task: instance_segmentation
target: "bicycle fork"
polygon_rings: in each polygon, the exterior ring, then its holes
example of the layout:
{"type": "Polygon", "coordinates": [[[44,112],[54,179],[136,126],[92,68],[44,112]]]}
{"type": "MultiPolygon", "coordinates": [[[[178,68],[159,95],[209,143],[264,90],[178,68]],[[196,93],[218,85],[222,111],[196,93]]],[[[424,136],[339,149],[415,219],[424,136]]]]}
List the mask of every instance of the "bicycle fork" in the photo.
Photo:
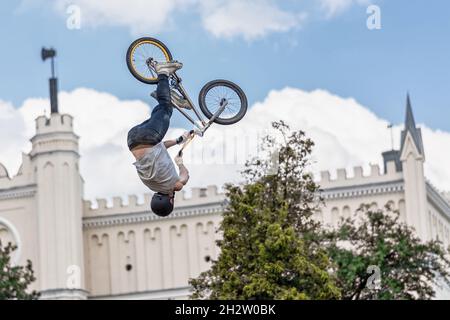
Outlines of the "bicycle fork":
{"type": "Polygon", "coordinates": [[[220,103],[220,107],[216,112],[209,120],[204,127],[202,131],[202,134],[210,127],[213,122],[224,110],[228,103],[228,101],[224,98],[222,98],[220,103]]]}

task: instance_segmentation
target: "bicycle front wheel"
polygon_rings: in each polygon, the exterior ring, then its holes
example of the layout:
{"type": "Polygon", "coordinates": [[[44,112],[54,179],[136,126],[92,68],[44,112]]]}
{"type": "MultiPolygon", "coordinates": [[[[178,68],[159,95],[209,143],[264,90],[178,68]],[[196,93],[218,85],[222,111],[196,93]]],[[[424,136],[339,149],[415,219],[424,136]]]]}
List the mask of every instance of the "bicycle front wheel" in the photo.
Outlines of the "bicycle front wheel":
{"type": "Polygon", "coordinates": [[[226,102],[226,106],[224,110],[219,116],[214,119],[214,122],[223,125],[231,125],[241,120],[244,116],[247,110],[248,102],[245,94],[241,88],[233,82],[225,80],[213,80],[205,85],[202,89],[199,95],[199,104],[200,108],[207,118],[211,119],[215,113],[219,110],[222,104],[226,102]]]}
{"type": "Polygon", "coordinates": [[[155,71],[151,65],[151,61],[162,62],[167,62],[172,60],[172,56],[168,48],[160,41],[154,38],[144,37],[136,40],[130,45],[127,51],[126,58],[128,69],[135,78],[140,81],[147,84],[158,84],[158,77],[155,71]]]}

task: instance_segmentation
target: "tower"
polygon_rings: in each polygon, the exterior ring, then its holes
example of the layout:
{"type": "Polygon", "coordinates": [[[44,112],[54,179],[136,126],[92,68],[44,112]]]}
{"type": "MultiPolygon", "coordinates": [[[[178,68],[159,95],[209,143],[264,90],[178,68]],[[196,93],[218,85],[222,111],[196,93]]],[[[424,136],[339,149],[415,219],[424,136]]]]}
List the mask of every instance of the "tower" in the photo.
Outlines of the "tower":
{"type": "MultiPolygon", "coordinates": [[[[41,116],[36,119],[36,135],[31,139],[32,145],[30,156],[38,191],[36,198],[36,202],[40,274],[39,274],[41,298],[46,299],[86,299],[84,280],[83,241],[82,232],[82,205],[83,181],[79,171],[78,137],[73,130],[73,118],[69,115],[59,113],[55,100],[56,93],[53,87],[52,110],[50,117],[41,116]]],[[[52,77],[56,83],[56,78],[52,77]]]]}
{"type": "Polygon", "coordinates": [[[424,240],[428,240],[427,199],[424,172],[424,164],[425,158],[421,132],[420,128],[417,128],[414,119],[409,94],[407,95],[406,110],[405,127],[401,134],[400,160],[402,164],[402,168],[404,180],[404,186],[406,213],[406,217],[407,223],[413,226],[416,230],[420,238],[424,240]]]}
{"type": "Polygon", "coordinates": [[[32,144],[31,159],[35,173],[38,190],[37,199],[38,231],[40,266],[40,281],[42,298],[85,298],[84,285],[84,275],[82,224],[82,203],[83,181],[79,173],[78,137],[73,132],[73,120],[70,115],[54,113],[48,118],[41,116],[36,119],[36,134],[31,140],[32,144]]]}

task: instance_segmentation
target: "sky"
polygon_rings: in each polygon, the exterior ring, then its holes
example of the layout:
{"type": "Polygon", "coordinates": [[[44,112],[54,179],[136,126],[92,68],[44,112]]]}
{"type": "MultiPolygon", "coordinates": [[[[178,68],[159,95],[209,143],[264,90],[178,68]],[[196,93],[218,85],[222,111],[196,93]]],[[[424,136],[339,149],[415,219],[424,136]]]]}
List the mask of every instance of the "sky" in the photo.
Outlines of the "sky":
{"type": "MultiPolygon", "coordinates": [[[[4,45],[0,51],[0,159],[13,177],[20,164],[20,152],[29,150],[28,140],[34,133],[33,118],[47,110],[49,63],[40,61],[41,46],[54,47],[57,51],[56,69],[59,80],[61,111],[74,114],[77,133],[81,136],[82,173],[86,182],[86,197],[90,198],[146,192],[136,177],[125,143],[127,129],[146,118],[155,104],[148,95],[155,87],[139,83],[128,72],[125,62],[125,54],[130,42],[141,36],[156,36],[169,47],[175,59],[182,61],[184,66],[180,74],[194,102],[203,84],[215,78],[229,79],[239,84],[248,96],[250,109],[243,121],[232,128],[215,126],[202,141],[195,144],[203,149],[197,153],[191,152],[191,185],[221,184],[228,179],[235,179],[243,161],[215,160],[205,164],[217,151],[204,150],[212,145],[221,146],[237,139],[255,143],[256,137],[270,126],[270,121],[284,118],[296,129],[302,129],[316,140],[315,158],[317,170],[381,163],[380,153],[391,147],[390,134],[386,124],[393,123],[396,148],[404,118],[406,94],[410,93],[416,122],[422,127],[427,158],[426,171],[428,178],[441,189],[450,190],[450,170],[442,159],[450,159],[450,41],[450,3],[446,1],[393,0],[284,0],[164,0],[95,1],[91,0],[15,0],[2,3],[0,11],[0,37],[4,45]],[[381,15],[381,29],[369,30],[367,9],[371,4],[379,7],[381,15]],[[74,6],[80,10],[80,28],[70,29],[66,23],[74,16],[66,11],[74,6]],[[241,128],[248,139],[233,138],[241,128]]],[[[179,115],[174,113],[170,135],[175,136],[191,126],[179,115]]],[[[238,155],[252,155],[254,151],[247,151],[238,155]]],[[[257,147],[240,146],[249,150],[257,147]]]]}

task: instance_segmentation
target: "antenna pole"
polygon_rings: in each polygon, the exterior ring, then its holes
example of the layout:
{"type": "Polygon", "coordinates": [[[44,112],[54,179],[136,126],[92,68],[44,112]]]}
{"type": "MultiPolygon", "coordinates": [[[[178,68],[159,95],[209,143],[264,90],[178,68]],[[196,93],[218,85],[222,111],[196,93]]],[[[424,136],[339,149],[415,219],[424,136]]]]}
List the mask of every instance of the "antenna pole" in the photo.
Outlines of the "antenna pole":
{"type": "Polygon", "coordinates": [[[56,113],[58,113],[58,103],[57,99],[58,87],[57,79],[55,76],[54,57],[56,56],[56,52],[57,51],[52,48],[48,49],[44,48],[42,48],[41,53],[41,57],[43,61],[44,61],[49,58],[50,58],[51,62],[51,77],[49,80],[50,96],[50,100],[51,114],[56,113]]]}
{"type": "Polygon", "coordinates": [[[52,56],[51,61],[51,66],[52,78],[55,78],[54,65],[54,59],[52,56]]]}

